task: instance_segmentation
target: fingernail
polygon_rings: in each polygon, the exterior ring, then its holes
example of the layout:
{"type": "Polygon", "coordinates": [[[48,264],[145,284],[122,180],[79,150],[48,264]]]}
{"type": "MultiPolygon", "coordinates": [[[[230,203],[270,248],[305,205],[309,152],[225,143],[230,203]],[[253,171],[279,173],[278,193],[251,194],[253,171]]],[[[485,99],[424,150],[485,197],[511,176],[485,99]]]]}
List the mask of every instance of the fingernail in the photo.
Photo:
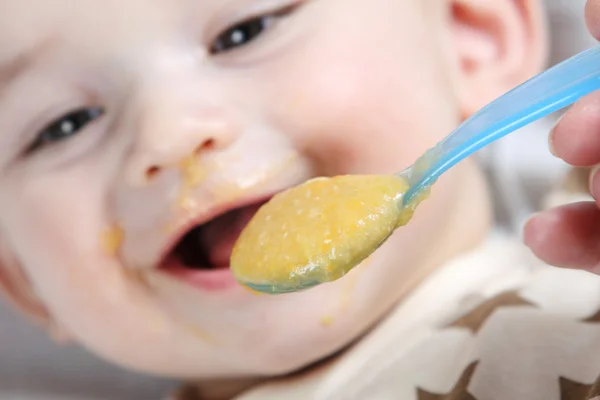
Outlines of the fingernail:
{"type": "Polygon", "coordinates": [[[528,226],[530,222],[541,214],[541,212],[536,212],[532,214],[527,218],[527,219],[523,225],[524,228],[528,226]]]}
{"type": "Polygon", "coordinates": [[[556,131],[557,127],[561,122],[566,114],[561,114],[558,118],[556,122],[553,127],[549,133],[548,138],[548,146],[550,153],[554,156],[558,158],[554,145],[554,138],[556,131]]]}
{"type": "Polygon", "coordinates": [[[532,221],[538,217],[541,213],[542,212],[538,212],[534,213],[530,216],[529,217],[522,226],[522,235],[523,241],[526,246],[530,246],[529,239],[530,241],[530,238],[528,234],[527,236],[527,231],[529,226],[532,221]]]}
{"type": "Polygon", "coordinates": [[[548,148],[550,152],[553,156],[557,157],[557,156],[554,145],[554,137],[556,126],[550,131],[550,132],[548,136],[548,148]]]}
{"type": "Polygon", "coordinates": [[[596,198],[595,194],[594,189],[596,178],[597,175],[600,170],[600,165],[595,165],[592,169],[589,175],[588,188],[589,191],[591,195],[595,198],[596,198]]]}

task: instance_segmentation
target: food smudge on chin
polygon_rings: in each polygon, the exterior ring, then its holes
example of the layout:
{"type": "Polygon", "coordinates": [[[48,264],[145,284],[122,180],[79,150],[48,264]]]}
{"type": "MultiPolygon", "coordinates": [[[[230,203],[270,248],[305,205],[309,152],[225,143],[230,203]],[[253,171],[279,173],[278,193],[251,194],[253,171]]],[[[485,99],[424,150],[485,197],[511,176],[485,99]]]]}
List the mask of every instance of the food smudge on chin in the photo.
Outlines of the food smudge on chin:
{"type": "Polygon", "coordinates": [[[101,239],[100,237],[101,246],[103,253],[110,257],[115,257],[119,252],[124,239],[124,231],[119,225],[115,224],[101,233],[101,239]]]}

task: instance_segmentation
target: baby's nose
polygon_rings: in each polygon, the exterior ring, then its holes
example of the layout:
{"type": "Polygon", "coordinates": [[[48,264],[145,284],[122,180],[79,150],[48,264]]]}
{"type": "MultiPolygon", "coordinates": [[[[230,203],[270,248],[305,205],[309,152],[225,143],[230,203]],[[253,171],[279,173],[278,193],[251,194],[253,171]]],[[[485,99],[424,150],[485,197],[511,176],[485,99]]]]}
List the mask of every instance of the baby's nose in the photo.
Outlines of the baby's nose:
{"type": "Polygon", "coordinates": [[[145,108],[139,115],[138,132],[135,140],[134,149],[126,173],[130,185],[137,186],[142,186],[149,183],[169,168],[179,166],[181,161],[191,156],[200,157],[224,149],[233,143],[237,136],[238,126],[233,117],[225,107],[206,101],[185,102],[181,100],[168,102],[164,99],[157,99],[154,105],[147,103],[145,108]]]}

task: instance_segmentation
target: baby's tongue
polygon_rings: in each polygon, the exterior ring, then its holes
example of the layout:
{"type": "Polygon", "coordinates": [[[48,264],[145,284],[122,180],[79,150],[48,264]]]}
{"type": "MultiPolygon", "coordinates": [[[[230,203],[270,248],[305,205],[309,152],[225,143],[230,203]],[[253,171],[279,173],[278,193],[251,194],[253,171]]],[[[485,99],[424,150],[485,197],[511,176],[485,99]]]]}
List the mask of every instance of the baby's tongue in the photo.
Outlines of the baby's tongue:
{"type": "Polygon", "coordinates": [[[205,251],[211,266],[217,268],[223,268],[229,266],[230,257],[235,243],[242,231],[259,208],[262,205],[255,205],[231,211],[209,222],[199,231],[198,236],[199,243],[205,251]]]}

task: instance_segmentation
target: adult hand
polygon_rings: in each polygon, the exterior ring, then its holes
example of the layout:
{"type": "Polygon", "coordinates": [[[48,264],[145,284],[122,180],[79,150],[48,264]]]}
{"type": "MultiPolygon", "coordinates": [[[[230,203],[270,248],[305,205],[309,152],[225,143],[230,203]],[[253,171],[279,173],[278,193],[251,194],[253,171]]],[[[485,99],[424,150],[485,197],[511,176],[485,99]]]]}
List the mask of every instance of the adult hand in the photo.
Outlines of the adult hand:
{"type": "MultiPolygon", "coordinates": [[[[600,274],[600,175],[598,169],[594,169],[590,176],[589,190],[595,201],[575,203],[555,208],[536,215],[526,225],[524,234],[525,242],[539,258],[554,266],[588,270],[600,274]]],[[[589,95],[573,105],[551,132],[549,141],[552,153],[574,167],[594,167],[600,165],[600,91],[589,95]]],[[[588,0],[585,10],[587,28],[595,38],[600,40],[600,0],[588,0]]]]}

